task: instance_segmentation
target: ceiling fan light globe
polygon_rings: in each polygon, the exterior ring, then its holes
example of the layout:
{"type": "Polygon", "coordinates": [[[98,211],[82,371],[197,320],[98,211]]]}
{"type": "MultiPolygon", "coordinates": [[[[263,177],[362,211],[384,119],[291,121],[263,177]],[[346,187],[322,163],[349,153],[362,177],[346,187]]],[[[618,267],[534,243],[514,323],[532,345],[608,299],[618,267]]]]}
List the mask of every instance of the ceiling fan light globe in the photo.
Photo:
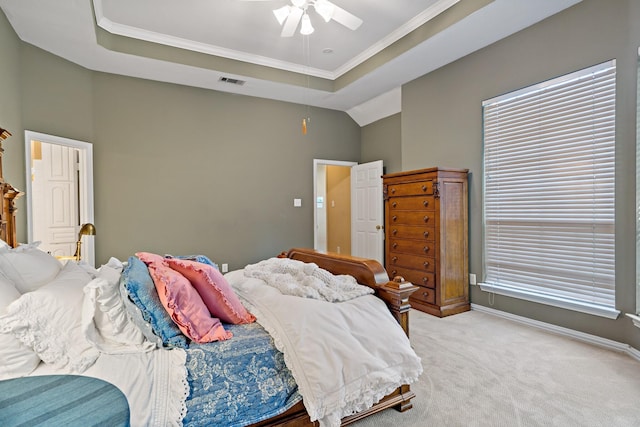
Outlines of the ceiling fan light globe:
{"type": "Polygon", "coordinates": [[[309,35],[313,33],[314,29],[311,23],[309,16],[305,13],[302,18],[301,23],[301,25],[300,34],[305,35],[309,35]]]}
{"type": "Polygon", "coordinates": [[[331,19],[335,10],[334,5],[326,0],[318,0],[314,3],[314,7],[316,11],[325,21],[325,22],[329,22],[331,19]]]}
{"type": "Polygon", "coordinates": [[[273,12],[276,18],[280,25],[284,25],[283,24],[289,15],[290,15],[291,9],[289,5],[286,5],[282,7],[274,10],[273,11],[273,12]]]}

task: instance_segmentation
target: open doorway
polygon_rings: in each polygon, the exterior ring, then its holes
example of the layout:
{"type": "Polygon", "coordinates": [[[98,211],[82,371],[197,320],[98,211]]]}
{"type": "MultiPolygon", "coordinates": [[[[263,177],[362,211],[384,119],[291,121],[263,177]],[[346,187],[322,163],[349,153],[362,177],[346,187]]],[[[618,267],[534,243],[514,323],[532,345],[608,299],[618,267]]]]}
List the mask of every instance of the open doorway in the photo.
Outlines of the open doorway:
{"type": "Polygon", "coordinates": [[[351,220],[350,175],[351,167],[358,164],[354,162],[314,159],[314,246],[316,250],[341,253],[351,255],[351,220]]]}
{"type": "MultiPolygon", "coordinates": [[[[40,248],[58,257],[72,256],[75,252],[78,233],[82,224],[94,222],[93,193],[93,160],[92,147],[90,143],[25,130],[26,185],[28,238],[29,242],[41,241],[40,248]]],[[[95,248],[92,236],[85,236],[82,241],[82,259],[91,265],[95,265],[95,248]]]]}
{"type": "Polygon", "coordinates": [[[384,251],[383,205],[382,183],[383,165],[382,160],[361,164],[351,162],[314,159],[314,249],[373,259],[383,263],[384,251]]]}

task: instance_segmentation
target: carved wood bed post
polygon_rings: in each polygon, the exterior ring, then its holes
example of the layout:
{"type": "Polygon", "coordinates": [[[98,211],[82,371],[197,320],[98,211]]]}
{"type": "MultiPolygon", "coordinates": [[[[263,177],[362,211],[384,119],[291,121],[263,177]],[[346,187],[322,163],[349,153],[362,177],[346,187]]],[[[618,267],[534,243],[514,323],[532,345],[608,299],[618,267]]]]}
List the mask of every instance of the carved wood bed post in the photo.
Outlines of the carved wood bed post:
{"type": "Polygon", "coordinates": [[[24,194],[15,188],[10,184],[4,181],[2,165],[2,157],[4,150],[2,147],[2,141],[12,135],[4,129],[0,128],[0,196],[2,200],[2,211],[0,214],[0,238],[12,247],[18,246],[16,231],[16,213],[15,200],[24,194]]]}
{"type": "Polygon", "coordinates": [[[401,276],[396,276],[393,281],[389,281],[378,288],[377,295],[386,302],[391,312],[398,321],[408,337],[409,335],[409,312],[411,307],[409,301],[409,296],[419,288],[410,283],[405,281],[401,276]]]}

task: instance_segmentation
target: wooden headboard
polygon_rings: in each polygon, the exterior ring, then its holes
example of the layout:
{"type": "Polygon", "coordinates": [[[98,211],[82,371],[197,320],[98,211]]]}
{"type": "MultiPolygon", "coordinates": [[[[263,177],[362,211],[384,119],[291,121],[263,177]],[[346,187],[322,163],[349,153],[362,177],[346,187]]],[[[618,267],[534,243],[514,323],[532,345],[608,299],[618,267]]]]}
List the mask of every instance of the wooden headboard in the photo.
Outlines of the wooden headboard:
{"type": "Polygon", "coordinates": [[[16,213],[15,200],[24,194],[5,181],[3,176],[2,161],[2,155],[4,151],[2,147],[2,138],[0,138],[0,194],[2,202],[2,210],[0,214],[0,238],[10,245],[12,247],[16,247],[18,243],[16,235],[16,213]]]}

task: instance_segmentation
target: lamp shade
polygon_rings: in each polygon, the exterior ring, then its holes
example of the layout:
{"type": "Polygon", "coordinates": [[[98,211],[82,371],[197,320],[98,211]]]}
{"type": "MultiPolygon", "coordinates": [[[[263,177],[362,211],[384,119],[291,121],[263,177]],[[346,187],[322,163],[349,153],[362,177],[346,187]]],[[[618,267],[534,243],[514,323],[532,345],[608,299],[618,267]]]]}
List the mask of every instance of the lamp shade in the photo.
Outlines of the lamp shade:
{"type": "Polygon", "coordinates": [[[91,223],[87,223],[83,224],[79,232],[79,237],[83,236],[84,235],[95,235],[96,231],[95,226],[91,223]]]}
{"type": "Polygon", "coordinates": [[[300,33],[303,35],[308,35],[313,33],[314,29],[311,23],[309,16],[305,13],[302,18],[301,22],[301,26],[300,33]]]}

